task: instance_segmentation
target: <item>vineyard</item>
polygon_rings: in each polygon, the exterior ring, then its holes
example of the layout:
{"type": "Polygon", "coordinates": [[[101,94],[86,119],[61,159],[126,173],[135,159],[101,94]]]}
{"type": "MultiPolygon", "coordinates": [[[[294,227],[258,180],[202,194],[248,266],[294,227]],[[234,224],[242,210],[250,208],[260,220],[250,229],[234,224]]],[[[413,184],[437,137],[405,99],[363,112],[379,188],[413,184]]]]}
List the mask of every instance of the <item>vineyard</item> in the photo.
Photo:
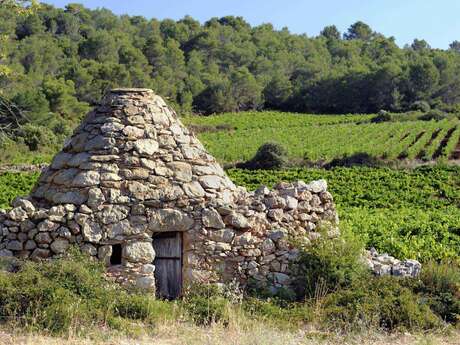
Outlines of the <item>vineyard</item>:
{"type": "Polygon", "coordinates": [[[331,170],[313,169],[292,169],[281,171],[250,171],[239,169],[232,169],[228,172],[233,181],[250,189],[254,189],[261,184],[271,186],[278,181],[312,180],[322,178],[326,179],[337,204],[341,221],[341,230],[351,230],[365,243],[366,247],[374,246],[380,251],[388,252],[398,257],[416,258],[422,261],[448,259],[458,260],[460,249],[460,167],[436,167],[423,167],[412,170],[396,170],[385,168],[336,168],[331,170]]]}
{"type": "Polygon", "coordinates": [[[193,128],[208,150],[222,162],[228,163],[248,160],[253,156],[259,146],[268,141],[277,141],[287,148],[290,158],[298,161],[303,159],[328,161],[337,158],[363,152],[375,157],[392,160],[402,159],[440,160],[460,159],[460,121],[456,119],[437,121],[414,121],[371,123],[372,115],[312,115],[274,112],[247,112],[238,114],[230,113],[206,117],[187,117],[183,121],[193,128]]]}
{"type": "MultiPolygon", "coordinates": [[[[342,230],[354,232],[368,247],[375,246],[378,250],[387,252],[398,257],[416,258],[425,262],[431,259],[452,259],[457,260],[460,249],[460,167],[436,167],[423,167],[407,171],[382,168],[336,168],[331,170],[313,169],[294,169],[274,171],[250,171],[239,169],[229,169],[228,173],[235,183],[253,190],[262,184],[270,186],[279,181],[292,181],[300,179],[306,181],[322,178],[327,180],[338,207],[342,230]]],[[[6,208],[14,196],[27,194],[37,179],[38,173],[8,173],[0,175],[0,208],[6,208]]]]}

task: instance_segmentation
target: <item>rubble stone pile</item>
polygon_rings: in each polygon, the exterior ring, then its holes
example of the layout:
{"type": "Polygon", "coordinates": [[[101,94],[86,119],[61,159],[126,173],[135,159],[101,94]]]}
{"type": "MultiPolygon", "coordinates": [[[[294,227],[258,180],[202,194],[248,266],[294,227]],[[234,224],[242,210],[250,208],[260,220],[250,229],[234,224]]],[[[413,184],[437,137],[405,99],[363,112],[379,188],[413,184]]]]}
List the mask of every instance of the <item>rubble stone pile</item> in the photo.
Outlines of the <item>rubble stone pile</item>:
{"type": "Polygon", "coordinates": [[[368,251],[366,251],[366,255],[364,256],[365,262],[375,275],[379,276],[390,275],[404,277],[415,277],[419,275],[422,267],[419,261],[415,260],[408,259],[404,260],[399,260],[387,254],[388,253],[379,254],[375,248],[372,248],[368,251]]]}

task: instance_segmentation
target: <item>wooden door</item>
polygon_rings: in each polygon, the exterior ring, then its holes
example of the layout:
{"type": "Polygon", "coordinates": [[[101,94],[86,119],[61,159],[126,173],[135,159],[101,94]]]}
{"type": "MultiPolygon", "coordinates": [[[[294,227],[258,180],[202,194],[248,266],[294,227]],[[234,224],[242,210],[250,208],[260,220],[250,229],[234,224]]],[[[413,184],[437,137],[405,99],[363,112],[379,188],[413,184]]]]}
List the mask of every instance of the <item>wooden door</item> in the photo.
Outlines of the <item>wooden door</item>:
{"type": "Polygon", "coordinates": [[[176,298],[181,294],[182,282],[182,237],[180,232],[166,232],[162,233],[156,233],[153,237],[153,246],[156,254],[154,262],[155,268],[155,275],[157,296],[161,298],[172,299],[176,298]]]}

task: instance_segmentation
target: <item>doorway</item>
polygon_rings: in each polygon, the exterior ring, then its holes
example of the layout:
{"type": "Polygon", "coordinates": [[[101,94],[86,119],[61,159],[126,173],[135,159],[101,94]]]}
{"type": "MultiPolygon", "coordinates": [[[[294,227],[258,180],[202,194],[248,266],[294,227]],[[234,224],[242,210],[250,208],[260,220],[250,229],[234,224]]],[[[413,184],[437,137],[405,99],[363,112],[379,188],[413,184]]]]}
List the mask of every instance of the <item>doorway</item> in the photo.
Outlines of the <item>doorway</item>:
{"type": "Polygon", "coordinates": [[[154,262],[155,268],[155,276],[157,296],[161,298],[170,299],[174,299],[180,296],[182,287],[182,234],[179,232],[163,232],[153,234],[153,246],[156,254],[154,262]]]}

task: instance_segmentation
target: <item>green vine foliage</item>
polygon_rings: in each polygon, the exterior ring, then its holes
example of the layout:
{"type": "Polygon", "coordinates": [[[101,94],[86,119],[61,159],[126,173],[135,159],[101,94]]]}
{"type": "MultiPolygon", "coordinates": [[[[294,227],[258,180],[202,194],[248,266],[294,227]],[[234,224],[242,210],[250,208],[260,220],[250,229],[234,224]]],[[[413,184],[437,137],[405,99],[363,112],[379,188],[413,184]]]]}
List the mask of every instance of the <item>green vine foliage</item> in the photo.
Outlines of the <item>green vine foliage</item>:
{"type": "Polygon", "coordinates": [[[261,183],[270,186],[281,180],[288,181],[302,180],[307,181],[324,178],[328,181],[329,191],[333,194],[339,213],[342,231],[352,231],[369,247],[373,246],[379,250],[403,258],[414,258],[422,261],[447,259],[458,260],[460,249],[460,167],[433,166],[435,167],[423,167],[412,170],[396,170],[385,168],[356,167],[352,168],[336,168],[331,170],[313,169],[292,169],[272,171],[249,171],[237,169],[227,171],[236,184],[245,186],[249,189],[256,189],[261,183]]]}

